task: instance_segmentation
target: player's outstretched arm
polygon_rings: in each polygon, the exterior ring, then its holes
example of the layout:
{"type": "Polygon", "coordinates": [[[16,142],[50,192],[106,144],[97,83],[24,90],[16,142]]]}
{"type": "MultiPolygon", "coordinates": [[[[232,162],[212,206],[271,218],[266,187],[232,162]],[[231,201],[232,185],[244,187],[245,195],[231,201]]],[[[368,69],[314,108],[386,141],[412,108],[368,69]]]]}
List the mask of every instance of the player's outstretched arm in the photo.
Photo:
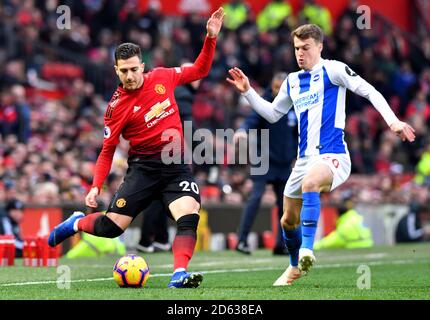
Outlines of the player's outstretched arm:
{"type": "Polygon", "coordinates": [[[222,7],[220,7],[214,12],[208,20],[207,23],[206,28],[207,30],[207,34],[210,38],[217,37],[219,33],[222,26],[225,14],[225,13],[222,7]]]}
{"type": "Polygon", "coordinates": [[[283,115],[287,113],[292,105],[291,98],[286,94],[285,90],[281,90],[280,92],[273,102],[273,104],[263,99],[250,85],[249,79],[243,72],[243,71],[236,67],[230,69],[229,73],[232,79],[226,78],[227,82],[234,86],[248,101],[254,110],[261,116],[271,123],[278,121],[283,115]]]}
{"type": "Polygon", "coordinates": [[[229,73],[232,78],[233,79],[227,78],[226,77],[227,82],[228,82],[234,86],[240,93],[244,93],[250,89],[250,83],[248,78],[239,68],[235,67],[231,69],[230,68],[229,73]]]}
{"type": "Polygon", "coordinates": [[[332,60],[328,66],[329,76],[336,85],[340,85],[369,100],[375,108],[382,116],[389,127],[396,134],[404,141],[414,142],[415,138],[414,129],[408,124],[399,120],[390,107],[388,103],[381,93],[375,89],[372,85],[352,71],[346,64],[338,61],[332,60]]]}
{"type": "Polygon", "coordinates": [[[217,37],[219,33],[222,26],[223,21],[225,14],[223,8],[219,8],[218,10],[214,12],[208,20],[206,25],[207,33],[206,39],[205,39],[202,50],[197,58],[194,63],[190,66],[182,67],[180,71],[175,72],[181,75],[175,79],[175,85],[181,85],[195,81],[206,77],[209,73],[212,63],[215,51],[217,37]]]}
{"type": "Polygon", "coordinates": [[[415,138],[415,130],[407,123],[400,121],[396,121],[390,125],[390,129],[404,141],[414,142],[415,138]]]}

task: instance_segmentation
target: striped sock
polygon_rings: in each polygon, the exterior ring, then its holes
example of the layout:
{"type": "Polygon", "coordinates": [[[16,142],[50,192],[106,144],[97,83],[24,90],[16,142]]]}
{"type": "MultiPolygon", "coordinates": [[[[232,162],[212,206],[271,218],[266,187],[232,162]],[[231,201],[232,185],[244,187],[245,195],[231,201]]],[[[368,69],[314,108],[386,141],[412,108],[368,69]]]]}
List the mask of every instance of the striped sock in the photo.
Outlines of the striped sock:
{"type": "Polygon", "coordinates": [[[317,228],[317,225],[320,213],[320,193],[316,192],[303,192],[303,203],[301,213],[301,221],[303,238],[302,241],[302,248],[307,248],[313,250],[314,239],[317,228]]]}
{"type": "Polygon", "coordinates": [[[302,237],[301,228],[299,225],[299,227],[293,230],[285,230],[283,227],[282,230],[283,238],[290,255],[290,264],[295,267],[298,267],[299,251],[302,241],[302,237]]]}

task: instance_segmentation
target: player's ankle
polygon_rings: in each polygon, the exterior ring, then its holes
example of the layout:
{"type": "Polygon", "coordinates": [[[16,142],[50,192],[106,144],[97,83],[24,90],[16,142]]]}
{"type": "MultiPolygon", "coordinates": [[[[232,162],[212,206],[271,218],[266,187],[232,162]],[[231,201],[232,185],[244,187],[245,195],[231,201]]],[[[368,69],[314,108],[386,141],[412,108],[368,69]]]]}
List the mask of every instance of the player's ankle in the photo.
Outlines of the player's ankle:
{"type": "Polygon", "coordinates": [[[174,274],[178,272],[186,272],[186,268],[180,267],[181,268],[177,268],[173,271],[173,275],[174,274]]]}

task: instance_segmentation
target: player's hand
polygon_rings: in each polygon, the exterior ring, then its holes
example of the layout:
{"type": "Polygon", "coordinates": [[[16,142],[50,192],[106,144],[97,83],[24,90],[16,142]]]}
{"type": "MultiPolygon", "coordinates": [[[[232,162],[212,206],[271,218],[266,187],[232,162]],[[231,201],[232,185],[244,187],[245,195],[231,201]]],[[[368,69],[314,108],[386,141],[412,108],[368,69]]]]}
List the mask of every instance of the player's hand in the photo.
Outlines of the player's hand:
{"type": "Polygon", "coordinates": [[[208,36],[212,38],[218,36],[219,33],[222,25],[225,14],[224,9],[221,7],[213,13],[207,22],[206,29],[207,27],[207,32],[208,36]]]}
{"type": "Polygon", "coordinates": [[[85,199],[85,203],[88,207],[95,208],[97,207],[97,200],[96,200],[99,193],[99,191],[98,187],[93,187],[89,192],[86,197],[85,199]]]}
{"type": "Polygon", "coordinates": [[[412,143],[415,139],[415,131],[410,125],[406,123],[401,121],[398,121],[391,124],[390,129],[404,141],[406,140],[412,143]]]}
{"type": "Polygon", "coordinates": [[[231,69],[230,68],[229,73],[233,79],[227,78],[226,79],[230,84],[234,85],[237,89],[239,92],[243,93],[250,89],[250,83],[248,78],[239,68],[235,67],[231,69]]]}
{"type": "Polygon", "coordinates": [[[233,139],[233,143],[236,144],[239,140],[246,139],[247,139],[248,134],[247,133],[245,130],[239,130],[234,134],[233,139]]]}

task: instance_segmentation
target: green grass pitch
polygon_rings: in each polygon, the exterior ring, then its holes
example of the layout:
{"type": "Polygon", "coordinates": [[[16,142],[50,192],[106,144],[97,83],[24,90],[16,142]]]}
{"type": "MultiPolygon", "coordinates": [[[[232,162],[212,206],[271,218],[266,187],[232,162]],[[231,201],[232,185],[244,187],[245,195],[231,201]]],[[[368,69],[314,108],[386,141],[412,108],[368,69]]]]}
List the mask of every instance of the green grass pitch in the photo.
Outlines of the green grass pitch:
{"type": "Polygon", "coordinates": [[[317,263],[308,275],[296,281],[293,286],[273,287],[272,284],[288,265],[288,257],[272,256],[271,251],[259,249],[249,257],[233,251],[213,252],[197,252],[189,266],[189,271],[200,271],[204,273],[204,279],[200,287],[195,289],[168,289],[167,285],[170,278],[172,267],[172,257],[170,253],[141,254],[148,262],[151,275],[144,288],[136,289],[118,288],[112,277],[112,267],[118,257],[85,258],[70,260],[64,258],[60,259],[60,264],[70,267],[70,289],[61,289],[57,287],[57,279],[63,274],[54,267],[40,268],[23,267],[20,259],[16,260],[14,267],[0,267],[0,300],[19,299],[78,300],[82,299],[113,300],[131,299],[152,300],[269,300],[338,299],[355,300],[430,299],[430,243],[421,243],[391,247],[376,247],[371,249],[337,250],[326,250],[316,252],[317,263]],[[360,265],[366,265],[371,275],[367,278],[370,284],[370,289],[359,289],[357,284],[362,276],[360,265]]]}

